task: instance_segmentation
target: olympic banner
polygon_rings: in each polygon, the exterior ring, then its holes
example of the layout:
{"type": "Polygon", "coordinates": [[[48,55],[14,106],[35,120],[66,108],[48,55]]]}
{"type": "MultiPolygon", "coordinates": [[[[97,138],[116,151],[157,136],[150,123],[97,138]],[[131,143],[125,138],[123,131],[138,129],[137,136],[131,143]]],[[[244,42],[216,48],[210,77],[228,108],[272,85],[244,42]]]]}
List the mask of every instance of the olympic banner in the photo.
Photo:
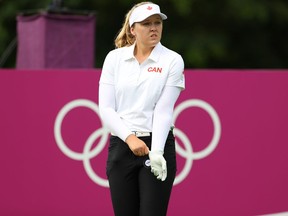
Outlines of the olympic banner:
{"type": "MultiPolygon", "coordinates": [[[[177,157],[177,173],[169,205],[168,216],[212,215],[269,215],[288,212],[288,138],[287,133],[288,111],[288,71],[282,70],[185,70],[186,88],[182,93],[175,107],[174,117],[177,157]]],[[[112,216],[113,212],[105,171],[109,133],[103,126],[99,117],[98,102],[98,85],[101,69],[87,70],[0,70],[0,94],[1,98],[0,115],[0,194],[0,215],[21,216],[93,215],[112,216]]]]}

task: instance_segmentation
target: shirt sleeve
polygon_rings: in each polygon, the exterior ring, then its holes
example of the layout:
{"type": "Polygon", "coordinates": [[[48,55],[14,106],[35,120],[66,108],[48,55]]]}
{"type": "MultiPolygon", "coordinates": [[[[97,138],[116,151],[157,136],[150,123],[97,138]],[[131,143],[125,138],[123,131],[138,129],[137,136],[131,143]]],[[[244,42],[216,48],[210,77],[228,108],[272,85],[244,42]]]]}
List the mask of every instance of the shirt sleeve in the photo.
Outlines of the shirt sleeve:
{"type": "Polygon", "coordinates": [[[165,143],[170,129],[172,125],[173,117],[173,112],[174,106],[180,94],[181,90],[181,88],[177,87],[166,86],[163,91],[157,104],[156,105],[154,112],[153,119],[153,128],[152,132],[153,134],[152,138],[151,151],[164,151],[165,143]]]}
{"type": "Polygon", "coordinates": [[[114,86],[112,85],[107,84],[103,83],[100,83],[99,88],[99,106],[100,116],[105,126],[113,133],[125,142],[126,138],[131,134],[132,134],[128,127],[124,124],[120,117],[115,110],[115,93],[114,86]]]}
{"type": "Polygon", "coordinates": [[[99,83],[103,83],[107,84],[114,85],[114,81],[115,63],[115,56],[111,50],[107,55],[104,61],[103,65],[100,79],[99,83]]]}
{"type": "Polygon", "coordinates": [[[185,84],[184,69],[184,62],[181,56],[182,55],[176,54],[176,56],[171,63],[170,69],[168,77],[166,84],[166,86],[173,86],[178,87],[182,90],[186,89],[185,88],[185,84]]]}

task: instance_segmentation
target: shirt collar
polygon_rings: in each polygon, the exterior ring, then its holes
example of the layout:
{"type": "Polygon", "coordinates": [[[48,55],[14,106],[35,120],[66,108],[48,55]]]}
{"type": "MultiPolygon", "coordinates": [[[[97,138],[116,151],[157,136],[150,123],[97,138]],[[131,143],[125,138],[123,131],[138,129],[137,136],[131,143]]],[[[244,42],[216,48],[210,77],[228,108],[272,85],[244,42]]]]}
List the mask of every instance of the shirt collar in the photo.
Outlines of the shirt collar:
{"type": "Polygon", "coordinates": [[[128,60],[136,58],[134,57],[134,53],[135,43],[134,44],[128,47],[126,47],[126,49],[123,58],[124,56],[124,60],[128,60]]]}
{"type": "MultiPolygon", "coordinates": [[[[161,53],[162,47],[163,47],[161,43],[159,42],[153,49],[149,57],[147,58],[149,59],[153,60],[151,61],[157,62],[159,59],[161,53]]],[[[127,49],[124,55],[124,60],[134,59],[135,58],[134,54],[135,42],[134,44],[128,47],[127,48],[127,49]]]]}

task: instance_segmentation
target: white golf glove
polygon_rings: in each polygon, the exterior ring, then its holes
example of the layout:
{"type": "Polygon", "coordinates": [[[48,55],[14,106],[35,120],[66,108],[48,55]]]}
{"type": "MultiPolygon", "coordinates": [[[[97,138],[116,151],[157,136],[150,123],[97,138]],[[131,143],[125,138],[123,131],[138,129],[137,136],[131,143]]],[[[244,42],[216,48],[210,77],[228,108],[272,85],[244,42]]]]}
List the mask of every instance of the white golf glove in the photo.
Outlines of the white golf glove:
{"type": "Polygon", "coordinates": [[[163,156],[163,151],[149,151],[149,157],[150,161],[151,171],[157,178],[158,179],[163,181],[166,179],[167,175],[167,167],[165,158],[163,156]]]}

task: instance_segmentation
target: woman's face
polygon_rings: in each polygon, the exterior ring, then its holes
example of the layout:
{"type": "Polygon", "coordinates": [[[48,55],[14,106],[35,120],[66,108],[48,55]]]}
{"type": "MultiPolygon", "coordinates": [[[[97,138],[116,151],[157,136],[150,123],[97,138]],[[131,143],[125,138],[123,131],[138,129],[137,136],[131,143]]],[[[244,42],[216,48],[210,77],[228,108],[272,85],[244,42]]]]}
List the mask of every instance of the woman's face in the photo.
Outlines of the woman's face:
{"type": "Polygon", "coordinates": [[[131,28],[131,33],[135,36],[137,44],[141,43],[142,45],[150,47],[154,47],[161,39],[163,26],[162,24],[162,20],[160,16],[156,14],[149,17],[143,21],[138,23],[135,23],[131,28]]]}

